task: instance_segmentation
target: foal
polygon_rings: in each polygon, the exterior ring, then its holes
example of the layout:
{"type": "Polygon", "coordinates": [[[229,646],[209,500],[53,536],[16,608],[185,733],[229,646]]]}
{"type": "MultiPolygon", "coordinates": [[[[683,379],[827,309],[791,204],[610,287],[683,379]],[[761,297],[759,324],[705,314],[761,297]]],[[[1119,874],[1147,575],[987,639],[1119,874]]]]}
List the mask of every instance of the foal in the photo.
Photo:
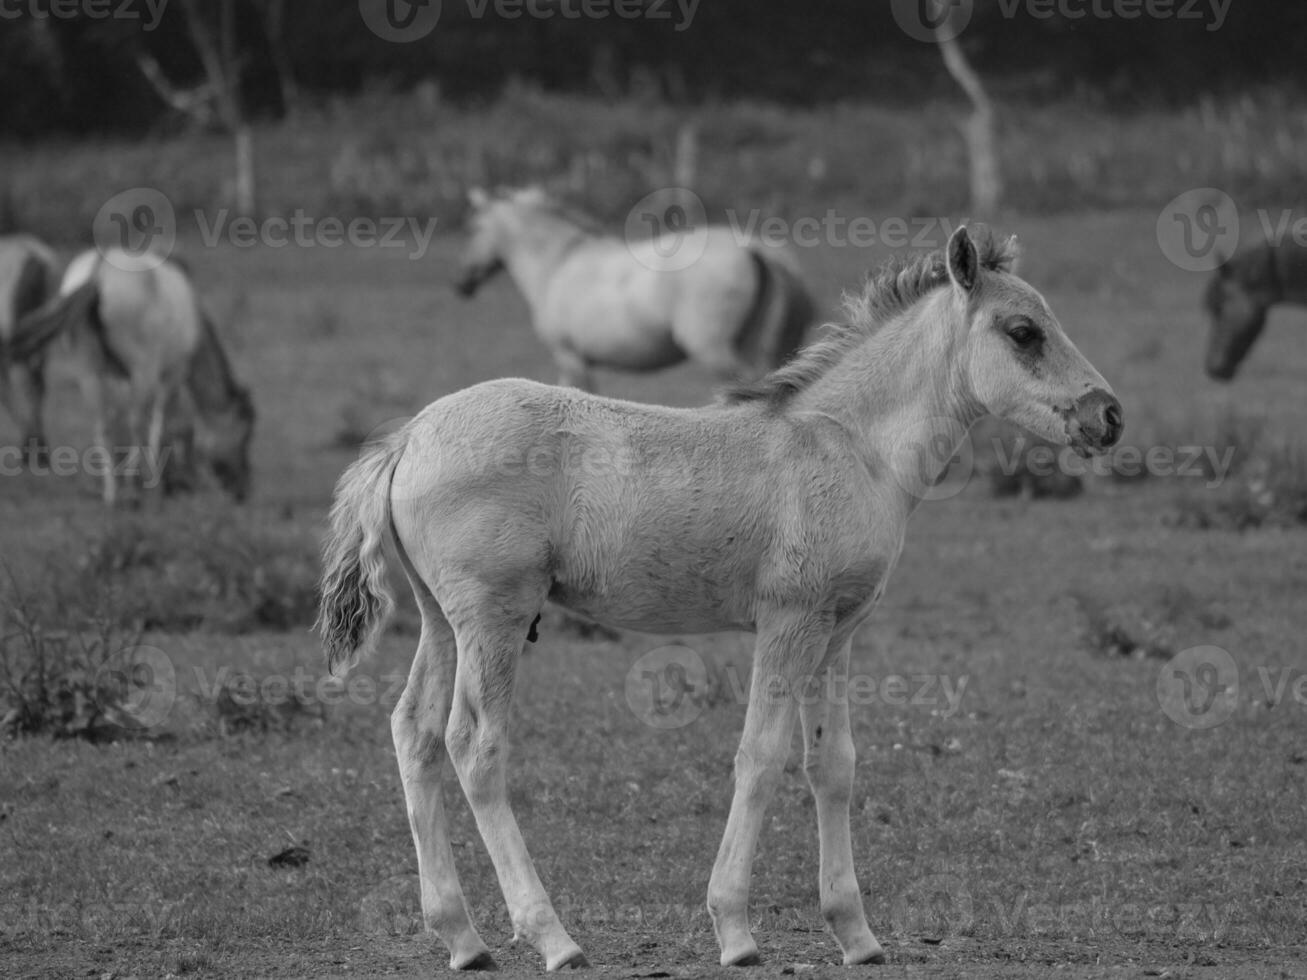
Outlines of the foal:
{"type": "Polygon", "coordinates": [[[852,322],[778,372],[714,405],[692,410],[632,404],[520,380],[494,380],[441,399],[347,469],[338,486],[326,548],[319,624],[331,670],[341,672],[372,647],[391,605],[382,550],[392,543],[422,612],[422,631],[408,683],[392,716],[392,729],[418,856],[425,922],[448,946],[455,969],[491,969],[495,962],[472,923],[455,868],[442,795],[442,776],[451,761],[493,862],[517,936],[535,945],[549,971],[586,962],[559,920],[534,868],[507,799],[507,739],[516,661],[546,599],[610,625],[648,632],[756,631],[757,643],[731,809],[707,894],[723,966],[759,962],[747,915],[750,872],[766,806],[782,773],[796,718],[805,732],[805,770],[814,795],[820,843],[820,904],[847,964],[882,961],[883,949],[867,925],[854,872],[849,816],[855,756],[845,692],[852,636],[872,611],[899,556],[908,519],[973,422],[989,411],[1086,455],[1106,451],[1122,434],[1122,409],[1101,376],[1070,343],[1040,294],[1011,272],[1013,247],[974,241],[963,227],[945,251],[884,271],[850,307],[852,322]],[[815,689],[824,699],[790,696],[815,689]]]}

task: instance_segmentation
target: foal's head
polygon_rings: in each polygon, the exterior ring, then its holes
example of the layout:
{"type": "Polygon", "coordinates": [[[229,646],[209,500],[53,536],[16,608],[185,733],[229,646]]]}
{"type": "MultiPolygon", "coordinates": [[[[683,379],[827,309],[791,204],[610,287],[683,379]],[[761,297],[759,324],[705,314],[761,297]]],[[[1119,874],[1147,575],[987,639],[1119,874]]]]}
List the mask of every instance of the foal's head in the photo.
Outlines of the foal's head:
{"type": "Polygon", "coordinates": [[[968,333],[966,370],[972,396],[990,413],[1021,426],[1050,441],[1071,447],[1082,456],[1104,452],[1118,442],[1123,429],[1123,409],[1104,379],[1069,340],[1041,295],[1010,269],[1014,256],[992,245],[984,261],[965,226],[953,234],[946,251],[947,269],[956,300],[965,311],[968,333]]]}
{"type": "Polygon", "coordinates": [[[1212,321],[1205,361],[1206,372],[1215,380],[1230,381],[1267,323],[1268,309],[1272,302],[1271,283],[1274,278],[1273,256],[1267,248],[1265,268],[1250,267],[1236,259],[1221,265],[1208,283],[1203,303],[1212,321]]]}

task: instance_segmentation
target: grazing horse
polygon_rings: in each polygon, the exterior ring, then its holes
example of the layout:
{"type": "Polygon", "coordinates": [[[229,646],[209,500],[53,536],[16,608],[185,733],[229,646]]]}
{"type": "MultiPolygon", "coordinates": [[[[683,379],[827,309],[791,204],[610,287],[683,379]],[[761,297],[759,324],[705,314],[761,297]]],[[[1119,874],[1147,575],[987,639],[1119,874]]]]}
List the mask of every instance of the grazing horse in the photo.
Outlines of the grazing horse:
{"type": "Polygon", "coordinates": [[[1259,241],[1238,251],[1218,268],[1209,282],[1204,297],[1204,305],[1212,320],[1206,359],[1206,371],[1214,380],[1228,381],[1234,377],[1239,366],[1263,330],[1271,307],[1280,304],[1307,306],[1307,247],[1294,243],[1273,244],[1266,241],[1259,241]]]}
{"type": "MultiPolygon", "coordinates": [[[[249,448],[256,414],[248,390],[237,381],[212,321],[206,316],[187,271],[175,261],[142,264],[139,258],[113,249],[103,254],[93,250],[82,253],[68,266],[58,298],[21,321],[9,348],[16,361],[37,357],[58,335],[68,335],[81,391],[94,416],[94,443],[106,458],[114,453],[109,434],[116,418],[124,420],[131,452],[138,457],[137,464],[159,468],[171,462],[170,479],[188,484],[202,460],[220,483],[238,502],[246,498],[250,483],[249,448]],[[164,459],[165,433],[168,437],[167,450],[180,458],[164,459]]],[[[103,466],[103,501],[112,507],[118,496],[116,465],[103,466]]]]}
{"type": "Polygon", "coordinates": [[[57,263],[53,252],[37,239],[24,235],[0,237],[0,402],[21,428],[22,447],[34,460],[46,452],[44,425],[45,375],[45,359],[39,356],[23,362],[13,362],[4,354],[20,319],[42,306],[55,293],[58,283],[57,263]]]}
{"type": "Polygon", "coordinates": [[[679,268],[677,246],[669,239],[633,244],[596,233],[588,219],[568,213],[537,187],[508,191],[493,197],[478,189],[469,192],[471,235],[456,287],[468,298],[490,277],[505,268],[529,303],[536,332],[552,352],[563,384],[593,390],[591,370],[594,366],[649,372],[692,359],[724,378],[752,378],[783,363],[798,349],[815,313],[815,302],[784,251],[759,245],[741,245],[727,228],[707,228],[701,257],[685,268],[679,268]]]}
{"type": "Polygon", "coordinates": [[[854,759],[845,683],[853,635],[875,606],[900,553],[908,520],[975,421],[990,412],[1087,456],[1115,445],[1122,431],[1122,408],[1101,376],[1070,342],[1040,294],[1011,271],[1015,245],[973,240],[964,226],[944,251],[886,269],[850,307],[851,323],[772,374],[705,408],[681,409],[634,404],[522,380],[496,380],[444,397],[351,465],[339,482],[325,549],[320,629],[331,670],[340,672],[373,646],[391,603],[383,553],[393,546],[422,612],[422,632],[408,682],[392,716],[392,730],[418,857],[425,922],[448,946],[454,968],[493,968],[494,961],[471,921],[455,868],[440,786],[451,761],[495,867],[516,934],[536,947],[550,970],[586,962],[554,912],[510,809],[506,783],[507,732],[517,659],[546,599],[606,624],[650,633],[754,630],[757,642],[731,808],[707,893],[723,966],[757,963],[747,904],[752,862],[766,807],[783,772],[796,717],[805,732],[805,771],[815,798],[820,847],[820,905],[848,964],[883,961],[883,950],[866,922],[854,869],[849,825],[854,759]]]}

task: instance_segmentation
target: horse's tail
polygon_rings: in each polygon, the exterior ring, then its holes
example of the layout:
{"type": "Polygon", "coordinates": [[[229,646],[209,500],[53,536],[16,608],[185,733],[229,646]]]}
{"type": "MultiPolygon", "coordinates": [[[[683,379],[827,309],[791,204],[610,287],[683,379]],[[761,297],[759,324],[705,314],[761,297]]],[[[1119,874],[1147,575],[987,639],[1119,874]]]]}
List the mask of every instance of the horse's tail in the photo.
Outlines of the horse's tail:
{"type": "Polygon", "coordinates": [[[758,285],[753,306],[742,327],[739,346],[750,353],[753,361],[770,370],[784,363],[799,349],[816,314],[816,304],[800,272],[789,255],[777,249],[754,243],[748,248],[758,274],[758,285]]]}
{"type": "Polygon", "coordinates": [[[12,362],[27,363],[36,361],[59,336],[80,326],[86,326],[100,347],[107,365],[115,372],[127,378],[131,372],[109,343],[100,311],[101,292],[97,276],[93,275],[86,282],[64,295],[58,296],[38,309],[19,320],[7,345],[7,354],[12,362]]]}
{"type": "Polygon", "coordinates": [[[338,484],[330,517],[331,528],[323,549],[323,572],[320,588],[320,609],[316,627],[322,638],[330,672],[338,675],[370,652],[395,603],[387,585],[383,546],[391,531],[390,491],[392,475],[407,442],[402,430],[367,452],[344,472],[338,484]]]}

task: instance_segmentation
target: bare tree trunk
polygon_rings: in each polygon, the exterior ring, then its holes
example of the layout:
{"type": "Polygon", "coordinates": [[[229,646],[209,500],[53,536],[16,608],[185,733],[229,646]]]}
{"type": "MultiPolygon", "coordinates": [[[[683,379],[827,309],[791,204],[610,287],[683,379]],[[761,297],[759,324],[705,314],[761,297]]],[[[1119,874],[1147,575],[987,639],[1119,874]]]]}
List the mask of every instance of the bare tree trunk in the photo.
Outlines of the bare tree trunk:
{"type": "Polygon", "coordinates": [[[973,113],[964,126],[964,134],[968,145],[970,168],[971,207],[978,216],[985,217],[995,214],[1001,202],[1003,189],[1001,172],[998,158],[994,108],[979,77],[969,63],[947,20],[937,28],[937,36],[946,68],[966,93],[973,106],[973,113]]]}
{"type": "Polygon", "coordinates": [[[252,215],[257,211],[257,180],[256,157],[252,129],[245,117],[241,81],[241,60],[237,52],[235,29],[235,0],[220,0],[219,21],[219,41],[215,43],[196,0],[186,0],[184,7],[191,36],[214,92],[219,117],[234,142],[234,205],[241,214],[252,215]]]}
{"type": "Polygon", "coordinates": [[[285,12],[286,0],[267,0],[262,6],[264,32],[268,42],[273,66],[277,76],[282,103],[288,116],[294,114],[300,104],[300,92],[285,42],[285,12]]]}

